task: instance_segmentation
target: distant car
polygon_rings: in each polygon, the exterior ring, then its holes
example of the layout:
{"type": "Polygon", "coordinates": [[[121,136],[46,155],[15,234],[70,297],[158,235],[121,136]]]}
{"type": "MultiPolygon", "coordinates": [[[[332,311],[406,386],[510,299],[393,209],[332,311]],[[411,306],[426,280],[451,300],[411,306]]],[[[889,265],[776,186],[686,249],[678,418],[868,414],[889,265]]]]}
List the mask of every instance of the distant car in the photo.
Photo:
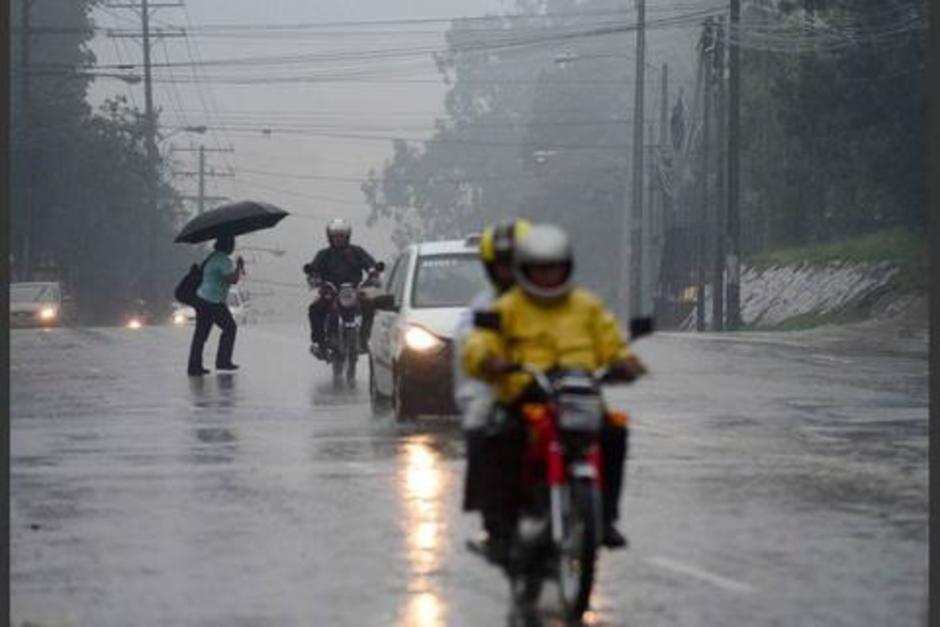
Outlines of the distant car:
{"type": "Polygon", "coordinates": [[[60,284],[56,282],[21,282],[10,284],[10,327],[48,327],[61,325],[63,318],[63,301],[60,284]]]}
{"type": "MultiPolygon", "coordinates": [[[[227,304],[232,315],[236,322],[240,325],[247,324],[254,321],[250,305],[250,300],[248,292],[240,289],[230,289],[228,295],[227,304]]],[[[170,320],[173,325],[180,326],[194,324],[196,316],[195,311],[192,307],[174,301],[170,320]]]]}
{"type": "Polygon", "coordinates": [[[472,236],[465,239],[413,244],[407,248],[392,265],[387,278],[387,293],[376,298],[376,314],[369,342],[370,394],[374,411],[380,411],[390,404],[396,420],[408,420],[420,414],[452,414],[457,412],[453,391],[453,337],[460,317],[472,300],[487,284],[477,251],[479,237],[472,236]]]}

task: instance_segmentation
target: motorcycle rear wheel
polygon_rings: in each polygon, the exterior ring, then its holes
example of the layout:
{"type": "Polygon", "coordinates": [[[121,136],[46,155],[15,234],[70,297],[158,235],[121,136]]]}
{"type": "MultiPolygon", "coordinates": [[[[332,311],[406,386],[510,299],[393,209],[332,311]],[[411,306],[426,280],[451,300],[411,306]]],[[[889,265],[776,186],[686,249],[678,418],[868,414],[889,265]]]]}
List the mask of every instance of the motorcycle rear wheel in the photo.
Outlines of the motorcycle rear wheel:
{"type": "Polygon", "coordinates": [[[596,488],[590,482],[580,481],[570,484],[569,507],[565,517],[562,542],[558,549],[558,562],[559,596],[567,621],[580,621],[584,613],[588,609],[595,571],[597,548],[595,509],[596,488]]]}

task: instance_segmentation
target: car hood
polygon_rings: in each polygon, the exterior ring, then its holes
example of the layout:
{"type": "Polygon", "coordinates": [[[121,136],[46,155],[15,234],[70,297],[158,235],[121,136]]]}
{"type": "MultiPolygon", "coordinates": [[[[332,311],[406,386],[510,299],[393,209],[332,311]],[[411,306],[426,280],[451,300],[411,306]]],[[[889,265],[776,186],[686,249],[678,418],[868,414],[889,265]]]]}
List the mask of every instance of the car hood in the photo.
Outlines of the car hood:
{"type": "Polygon", "coordinates": [[[453,338],[461,315],[468,309],[465,307],[455,307],[451,308],[432,308],[412,309],[408,313],[406,322],[419,325],[439,336],[448,339],[453,338]]]}

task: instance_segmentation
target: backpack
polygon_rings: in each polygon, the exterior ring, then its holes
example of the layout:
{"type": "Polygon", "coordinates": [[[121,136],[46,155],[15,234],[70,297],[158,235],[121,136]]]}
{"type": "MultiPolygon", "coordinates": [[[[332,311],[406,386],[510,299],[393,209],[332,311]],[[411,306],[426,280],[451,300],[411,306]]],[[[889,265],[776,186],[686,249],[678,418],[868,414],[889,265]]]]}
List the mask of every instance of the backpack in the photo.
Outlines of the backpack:
{"type": "Polygon", "coordinates": [[[195,307],[197,303],[197,292],[202,280],[204,266],[208,262],[208,257],[201,265],[193,264],[190,267],[186,275],[184,275],[174,290],[174,296],[176,301],[188,306],[195,307]]]}

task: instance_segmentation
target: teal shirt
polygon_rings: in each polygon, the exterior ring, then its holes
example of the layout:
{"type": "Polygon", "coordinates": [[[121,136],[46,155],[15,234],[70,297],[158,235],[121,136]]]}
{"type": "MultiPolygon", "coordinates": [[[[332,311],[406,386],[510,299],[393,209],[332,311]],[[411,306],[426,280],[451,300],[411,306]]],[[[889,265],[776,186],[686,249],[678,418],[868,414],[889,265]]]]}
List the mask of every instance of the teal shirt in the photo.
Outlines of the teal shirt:
{"type": "Polygon", "coordinates": [[[232,274],[235,266],[229,256],[219,251],[214,251],[206,262],[203,271],[203,277],[196,296],[207,302],[218,304],[225,303],[230,286],[226,276],[232,274]]]}

